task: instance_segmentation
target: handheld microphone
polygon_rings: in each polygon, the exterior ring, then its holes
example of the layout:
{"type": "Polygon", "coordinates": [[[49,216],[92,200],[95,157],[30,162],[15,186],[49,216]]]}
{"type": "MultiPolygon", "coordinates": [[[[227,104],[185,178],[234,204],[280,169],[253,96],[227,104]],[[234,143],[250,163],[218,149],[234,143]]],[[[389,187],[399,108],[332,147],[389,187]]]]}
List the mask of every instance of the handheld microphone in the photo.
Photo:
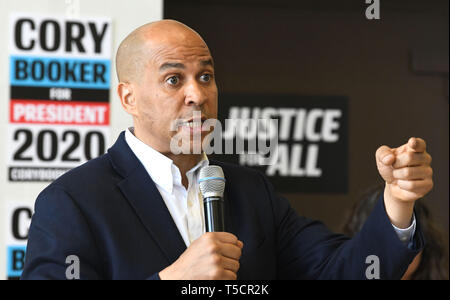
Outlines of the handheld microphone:
{"type": "Polygon", "coordinates": [[[221,232],[225,231],[223,207],[223,194],[225,187],[225,180],[223,171],[220,166],[207,166],[202,168],[201,168],[198,181],[203,198],[206,232],[221,232]]]}

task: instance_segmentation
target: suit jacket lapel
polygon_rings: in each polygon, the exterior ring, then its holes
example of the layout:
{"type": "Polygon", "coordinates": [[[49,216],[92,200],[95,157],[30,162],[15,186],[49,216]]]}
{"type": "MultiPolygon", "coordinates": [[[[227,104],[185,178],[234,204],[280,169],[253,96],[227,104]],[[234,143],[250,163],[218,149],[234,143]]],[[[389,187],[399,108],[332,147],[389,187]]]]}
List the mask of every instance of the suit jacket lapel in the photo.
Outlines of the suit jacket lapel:
{"type": "Polygon", "coordinates": [[[125,178],[117,184],[124,196],[131,204],[140,220],[161,250],[167,258],[169,264],[173,263],[185,250],[186,246],[155,184],[142,165],[129,147],[125,140],[124,132],[122,132],[114,146],[108,151],[111,156],[113,167],[125,178]]]}

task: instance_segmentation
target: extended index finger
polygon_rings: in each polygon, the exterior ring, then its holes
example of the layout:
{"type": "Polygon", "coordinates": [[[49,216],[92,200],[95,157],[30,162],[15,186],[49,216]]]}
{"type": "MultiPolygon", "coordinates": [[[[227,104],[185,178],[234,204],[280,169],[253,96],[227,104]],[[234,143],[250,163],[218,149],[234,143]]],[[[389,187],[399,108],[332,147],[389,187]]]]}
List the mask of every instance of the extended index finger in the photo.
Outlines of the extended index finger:
{"type": "Polygon", "coordinates": [[[421,153],[426,151],[426,143],[423,139],[415,137],[413,137],[409,139],[408,144],[408,149],[412,151],[417,153],[421,153]]]}

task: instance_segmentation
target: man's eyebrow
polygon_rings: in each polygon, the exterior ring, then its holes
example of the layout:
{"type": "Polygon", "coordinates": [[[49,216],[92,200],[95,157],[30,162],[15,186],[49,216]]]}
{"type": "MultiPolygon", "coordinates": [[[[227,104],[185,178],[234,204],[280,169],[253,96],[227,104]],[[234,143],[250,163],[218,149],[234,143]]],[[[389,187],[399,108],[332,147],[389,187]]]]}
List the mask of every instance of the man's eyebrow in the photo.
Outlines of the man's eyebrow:
{"type": "MultiPolygon", "coordinates": [[[[185,69],[186,68],[184,64],[180,63],[170,62],[166,62],[160,66],[159,71],[162,72],[168,69],[175,68],[181,69],[185,69]]],[[[200,62],[201,66],[210,66],[214,67],[214,64],[211,58],[206,60],[201,60],[200,62]]]]}
{"type": "Polygon", "coordinates": [[[214,63],[213,63],[212,59],[206,59],[208,60],[203,60],[200,62],[202,66],[210,66],[214,67],[214,63]]]}
{"type": "Polygon", "coordinates": [[[181,63],[176,63],[168,62],[163,64],[162,64],[159,69],[160,72],[165,71],[163,70],[174,68],[185,69],[185,65],[181,63]]]}

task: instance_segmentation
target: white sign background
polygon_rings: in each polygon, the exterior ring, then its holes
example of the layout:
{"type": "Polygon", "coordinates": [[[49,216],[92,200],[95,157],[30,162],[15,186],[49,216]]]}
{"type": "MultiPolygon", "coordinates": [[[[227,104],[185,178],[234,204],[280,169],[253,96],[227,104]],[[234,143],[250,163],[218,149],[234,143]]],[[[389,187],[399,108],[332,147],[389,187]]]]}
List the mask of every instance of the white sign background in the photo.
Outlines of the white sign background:
{"type": "MultiPolygon", "coordinates": [[[[71,15],[75,18],[83,18],[95,16],[101,16],[111,19],[112,23],[112,62],[113,62],[116,49],[126,35],[139,26],[149,22],[162,19],[163,13],[163,0],[132,0],[122,1],[100,0],[67,0],[63,1],[47,0],[16,0],[12,1],[0,0],[0,41],[11,41],[9,22],[11,14],[20,13],[38,14],[51,17],[63,15],[71,15]]],[[[6,279],[7,264],[6,259],[6,245],[10,238],[9,227],[11,208],[21,206],[33,207],[37,196],[48,183],[14,183],[8,182],[7,173],[7,154],[11,145],[4,144],[0,149],[0,217],[2,221],[0,225],[0,279],[6,279]]],[[[0,141],[4,142],[8,140],[9,100],[9,42],[5,42],[0,49],[0,141]]],[[[123,111],[115,91],[117,83],[114,62],[111,66],[110,117],[110,126],[111,138],[106,148],[110,147],[120,132],[132,124],[131,118],[123,111]]]]}

